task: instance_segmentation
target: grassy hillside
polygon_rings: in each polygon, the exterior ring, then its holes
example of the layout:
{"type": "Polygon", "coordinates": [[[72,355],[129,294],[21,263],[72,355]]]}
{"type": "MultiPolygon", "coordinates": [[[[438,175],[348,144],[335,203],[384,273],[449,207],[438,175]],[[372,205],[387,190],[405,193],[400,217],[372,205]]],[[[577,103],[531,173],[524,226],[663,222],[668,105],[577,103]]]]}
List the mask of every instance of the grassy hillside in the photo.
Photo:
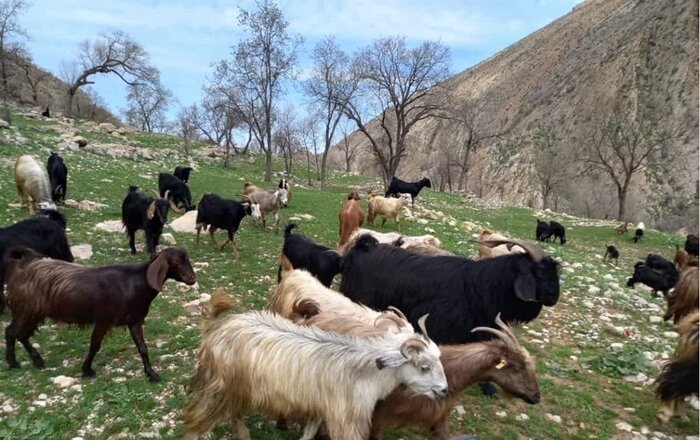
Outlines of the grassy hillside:
{"type": "MultiPolygon", "coordinates": [[[[633,263],[652,251],[669,257],[680,237],[649,230],[640,246],[614,233],[614,224],[556,215],[548,217],[566,225],[569,242],[564,246],[545,244],[545,251],[561,260],[562,296],[556,307],[546,308],[536,321],[516,331],[536,359],[542,397],[541,405],[529,406],[518,400],[482,398],[475,388],[465,392],[462,415],[453,411],[452,433],[474,432],[482,439],[642,438],[624,430],[628,428],[651,438],[680,438],[698,434],[696,410],[688,409],[686,420],[676,420],[662,428],[653,420],[658,407],[649,378],[633,384],[622,377],[640,373],[654,379],[662,361],[672,353],[676,341],[670,324],[650,323],[650,316],[662,316],[662,299],[651,299],[647,290],[624,288],[633,263]],[[609,242],[621,249],[620,267],[602,264],[602,253],[609,242]],[[611,343],[622,343],[622,348],[611,349],[611,343]]],[[[180,415],[185,402],[184,387],[192,371],[200,340],[198,315],[182,307],[219,286],[238,299],[241,310],[263,308],[275,281],[282,234],[253,225],[247,218],[238,236],[240,260],[212,248],[206,235],[199,248],[194,248],[194,234],[174,233],[178,245],[187,248],[197,269],[198,288],[194,289],[170,281],[154,301],[144,330],[154,368],[162,375],[161,383],[148,384],[137,352],[126,329],[114,329],[94,361],[97,378],[80,379],[80,365],[87,352],[91,330],[46,323],[34,338],[48,366],[44,371],[34,370],[22,348],[17,349],[22,368],[11,371],[0,365],[0,438],[25,439],[50,438],[179,438],[182,433],[180,415]],[[77,378],[77,384],[67,390],[54,387],[52,378],[61,375],[77,378]]],[[[68,198],[104,203],[108,207],[92,212],[66,208],[70,244],[90,243],[95,253],[86,265],[145,261],[146,254],[129,255],[126,234],[94,230],[97,222],[120,219],[120,205],[129,183],[156,190],[157,173],[185,162],[176,139],[136,134],[120,139],[78,127],[77,132],[94,142],[136,142],[155,151],[155,160],[125,160],[79,151],[62,152],[69,170],[68,198]]],[[[531,239],[534,232],[536,213],[526,208],[490,206],[455,195],[424,190],[418,204],[435,212],[437,219],[426,223],[403,221],[404,234],[434,233],[448,250],[465,255],[475,255],[475,245],[469,241],[478,227],[491,226],[516,238],[531,239]]],[[[300,187],[304,179],[296,179],[290,207],[283,212],[283,219],[304,214],[298,230],[324,244],[335,245],[338,232],[337,213],[350,187],[370,187],[374,183],[362,177],[332,174],[328,190],[300,187]]],[[[27,216],[26,210],[8,206],[19,201],[14,189],[12,163],[19,153],[31,153],[43,162],[63,130],[52,122],[16,116],[23,144],[12,141],[0,147],[0,224],[8,225],[27,216]]],[[[240,160],[230,171],[200,159],[189,183],[197,200],[206,191],[237,198],[245,181],[271,187],[262,182],[262,158],[256,165],[240,160]]],[[[278,432],[270,421],[257,414],[246,419],[254,439],[295,439],[299,431],[278,432]]],[[[387,439],[427,439],[428,432],[405,430],[388,433],[387,439]]],[[[234,438],[228,426],[218,427],[211,439],[234,438]]],[[[10,322],[10,312],[0,316],[3,328],[10,322]]],[[[394,230],[392,221],[384,229],[394,230]]]]}

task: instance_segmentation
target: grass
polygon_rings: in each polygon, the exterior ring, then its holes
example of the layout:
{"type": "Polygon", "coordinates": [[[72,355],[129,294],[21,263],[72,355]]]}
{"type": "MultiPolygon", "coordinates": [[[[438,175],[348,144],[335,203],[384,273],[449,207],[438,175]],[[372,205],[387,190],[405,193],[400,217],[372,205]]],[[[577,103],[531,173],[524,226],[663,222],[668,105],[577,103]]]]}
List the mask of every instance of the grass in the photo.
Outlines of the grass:
{"type": "MultiPolygon", "coordinates": [[[[480,439],[590,439],[620,438],[616,424],[624,421],[639,430],[659,431],[673,439],[698,434],[697,412],[688,408],[686,417],[661,428],[654,419],[658,406],[651,384],[631,384],[622,377],[640,372],[655,378],[664,358],[673,352],[675,339],[663,334],[672,330],[670,324],[650,324],[649,315],[661,316],[662,299],[651,299],[647,291],[623,288],[634,262],[651,252],[669,256],[682,238],[650,229],[639,246],[614,233],[614,223],[550,215],[567,226],[567,245],[543,244],[545,251],[561,260],[562,297],[554,308],[546,308],[537,320],[517,330],[521,340],[536,358],[542,397],[541,405],[529,406],[519,400],[487,399],[471,388],[463,396],[464,417],[452,413],[452,432],[476,433],[480,439]],[[621,251],[619,268],[602,264],[604,245],[615,244],[621,251]],[[561,416],[561,423],[551,421],[546,414],[561,416]],[[623,342],[622,349],[610,349],[613,342],[623,342]]],[[[23,350],[18,347],[19,370],[0,369],[0,405],[13,407],[9,414],[0,413],[0,438],[24,439],[47,438],[134,438],[139,436],[182,437],[180,413],[186,401],[184,387],[191,373],[200,339],[198,314],[188,313],[182,305],[220,286],[238,299],[242,310],[263,308],[274,283],[282,236],[270,229],[263,230],[246,220],[238,236],[240,260],[214,249],[205,237],[199,248],[195,248],[193,234],[173,233],[179,245],[187,248],[194,263],[209,263],[198,267],[198,290],[169,282],[153,304],[144,330],[153,363],[163,380],[157,384],[147,383],[139,357],[126,329],[116,328],[106,340],[94,363],[97,378],[80,379],[80,364],[88,349],[90,330],[47,323],[33,339],[48,364],[44,371],[33,370],[23,350]],[[78,378],[76,387],[65,390],[55,389],[51,379],[60,375],[78,378]]],[[[179,141],[171,136],[128,134],[127,139],[156,152],[154,160],[121,160],[79,151],[62,153],[69,168],[68,198],[97,201],[109,207],[93,212],[66,209],[70,244],[92,243],[94,254],[88,265],[144,261],[145,254],[129,255],[125,233],[98,232],[93,226],[101,221],[120,219],[120,204],[130,183],[148,190],[156,188],[157,173],[186,162],[179,141]]],[[[442,219],[425,223],[402,221],[404,234],[422,234],[433,230],[448,250],[465,255],[475,255],[475,246],[470,240],[480,227],[491,226],[513,237],[531,239],[537,214],[528,208],[493,205],[457,195],[424,190],[418,204],[443,213],[442,219]]],[[[379,185],[371,179],[331,172],[329,188],[307,187],[304,177],[296,178],[290,205],[282,219],[308,213],[314,218],[300,221],[299,232],[329,246],[337,242],[337,213],[350,187],[379,185]]],[[[0,221],[4,226],[26,217],[26,210],[8,206],[17,202],[11,166],[16,155],[29,152],[44,161],[62,131],[49,121],[17,116],[13,119],[27,144],[12,143],[0,145],[0,221]]],[[[246,180],[264,186],[261,156],[255,165],[241,159],[226,171],[217,163],[200,160],[189,184],[196,199],[209,190],[227,197],[238,197],[246,180]]],[[[246,420],[254,439],[298,439],[299,431],[280,432],[262,415],[252,415],[246,420]]],[[[429,437],[427,429],[390,431],[385,438],[413,440],[429,437]]],[[[125,142],[110,135],[90,132],[81,126],[74,130],[92,142],[125,142]]],[[[211,439],[234,438],[227,424],[216,429],[211,439]]],[[[10,313],[0,316],[3,327],[9,323],[10,313]]],[[[281,163],[275,162],[275,171],[281,171],[281,163]]],[[[295,171],[305,176],[300,164],[295,171]]]]}

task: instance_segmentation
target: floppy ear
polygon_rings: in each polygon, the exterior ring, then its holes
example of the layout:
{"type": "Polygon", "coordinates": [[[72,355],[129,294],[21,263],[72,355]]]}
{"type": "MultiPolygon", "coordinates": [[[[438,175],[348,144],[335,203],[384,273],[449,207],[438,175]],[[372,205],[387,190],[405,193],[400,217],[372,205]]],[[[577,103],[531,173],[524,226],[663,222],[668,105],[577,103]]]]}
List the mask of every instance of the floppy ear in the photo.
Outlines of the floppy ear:
{"type": "Polygon", "coordinates": [[[381,370],[387,368],[395,368],[401,366],[409,360],[399,351],[391,351],[384,354],[380,357],[376,359],[376,364],[378,369],[381,370]]]}
{"type": "Polygon", "coordinates": [[[153,218],[155,214],[155,200],[148,205],[147,212],[147,217],[149,220],[153,218]]]}
{"type": "Polygon", "coordinates": [[[525,263],[519,265],[519,268],[514,285],[515,295],[521,300],[527,302],[537,302],[536,293],[536,281],[529,264],[525,263]]]}
{"type": "Polygon", "coordinates": [[[149,286],[158,291],[161,290],[165,282],[169,266],[166,254],[162,252],[153,260],[152,260],[147,270],[146,278],[149,286]]]}

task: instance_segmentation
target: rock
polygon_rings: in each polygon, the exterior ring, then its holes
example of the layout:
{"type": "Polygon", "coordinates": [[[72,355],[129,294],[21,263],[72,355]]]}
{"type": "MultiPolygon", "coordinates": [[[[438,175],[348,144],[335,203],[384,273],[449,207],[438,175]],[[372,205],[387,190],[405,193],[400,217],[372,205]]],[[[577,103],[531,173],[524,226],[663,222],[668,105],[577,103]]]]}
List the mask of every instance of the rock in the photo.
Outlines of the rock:
{"type": "Polygon", "coordinates": [[[559,424],[563,423],[562,422],[562,420],[561,416],[557,415],[554,415],[549,413],[545,413],[545,418],[552,422],[559,424]]]}
{"type": "Polygon", "coordinates": [[[629,423],[625,422],[619,422],[615,425],[617,429],[621,431],[631,432],[633,429],[633,428],[629,423]]]}
{"type": "Polygon", "coordinates": [[[176,245],[177,243],[173,235],[169,233],[162,233],[161,238],[162,242],[167,245],[176,245]]]}
{"type": "Polygon", "coordinates": [[[199,301],[202,302],[207,302],[211,300],[211,295],[206,293],[202,293],[199,298],[199,301]]]}
{"type": "Polygon", "coordinates": [[[645,382],[648,378],[646,374],[640,372],[635,375],[632,375],[624,376],[623,379],[624,380],[631,383],[635,383],[636,384],[645,382]]]}
{"type": "Polygon", "coordinates": [[[589,287],[587,292],[592,295],[596,295],[600,293],[601,289],[595,286],[589,286],[589,287]]]}
{"type": "Polygon", "coordinates": [[[658,316],[650,316],[649,318],[649,322],[652,323],[662,323],[663,321],[662,317],[658,316]]]}
{"type": "Polygon", "coordinates": [[[307,214],[297,214],[297,216],[304,220],[313,220],[315,217],[313,215],[307,214]]]}
{"type": "Polygon", "coordinates": [[[662,333],[664,337],[672,339],[674,339],[678,337],[678,334],[675,332],[671,331],[667,331],[662,333]]]}
{"type": "Polygon", "coordinates": [[[429,223],[427,219],[422,218],[418,218],[420,219],[417,219],[417,223],[422,224],[427,224],[429,223]]]}
{"type": "Polygon", "coordinates": [[[254,165],[256,163],[257,159],[257,157],[253,155],[252,155],[248,157],[247,162],[249,164],[254,165]]]}
{"type": "Polygon", "coordinates": [[[614,350],[618,349],[622,349],[624,346],[624,344],[619,342],[615,342],[610,344],[610,348],[614,350]]]}
{"type": "Polygon", "coordinates": [[[192,314],[196,314],[200,313],[200,300],[195,300],[184,304],[183,307],[188,313],[192,314]]]}
{"type": "Polygon", "coordinates": [[[10,124],[6,121],[2,119],[0,119],[0,129],[8,129],[10,126],[10,124]]]}
{"type": "Polygon", "coordinates": [[[7,404],[6,404],[2,406],[2,411],[3,413],[8,414],[12,413],[14,410],[14,409],[11,405],[7,404]]]}
{"type": "Polygon", "coordinates": [[[102,230],[108,232],[123,232],[123,224],[121,220],[108,220],[102,222],[95,225],[94,229],[98,230],[102,230]]]}
{"type": "Polygon", "coordinates": [[[508,416],[507,415],[506,411],[499,411],[495,413],[496,416],[500,418],[504,418],[508,416]]]}
{"type": "Polygon", "coordinates": [[[92,247],[90,244],[80,244],[78,245],[70,246],[71,252],[76,259],[81,260],[86,260],[91,258],[93,254],[92,247]]]}
{"type": "Polygon", "coordinates": [[[93,211],[104,208],[108,207],[108,205],[96,202],[85,200],[79,202],[75,200],[71,199],[67,199],[64,203],[66,207],[74,208],[80,210],[93,211]]]}
{"type": "Polygon", "coordinates": [[[196,224],[197,211],[195,210],[193,211],[189,211],[184,214],[170,223],[169,226],[174,231],[178,232],[197,233],[195,228],[196,224]]]}
{"type": "Polygon", "coordinates": [[[64,389],[69,387],[76,383],[78,379],[61,375],[56,377],[52,378],[52,382],[55,387],[60,389],[64,389]]]}
{"type": "Polygon", "coordinates": [[[47,400],[48,398],[48,396],[47,395],[42,393],[43,394],[40,394],[37,398],[37,400],[47,400]]]}
{"type": "Polygon", "coordinates": [[[454,409],[460,417],[463,417],[466,413],[466,411],[462,405],[458,405],[454,407],[454,409]]]}
{"type": "Polygon", "coordinates": [[[523,413],[516,415],[515,418],[518,421],[526,421],[530,419],[528,415],[524,413],[523,413]]]}
{"type": "Polygon", "coordinates": [[[83,437],[77,436],[78,437],[74,437],[70,440],[84,440],[83,437]]]}
{"type": "Polygon", "coordinates": [[[116,128],[113,124],[108,122],[104,122],[99,124],[98,127],[99,130],[108,133],[113,133],[116,129],[116,128]]]}
{"type": "Polygon", "coordinates": [[[77,136],[73,138],[73,143],[77,144],[79,146],[78,147],[82,148],[88,145],[88,140],[81,136],[77,136]]]}

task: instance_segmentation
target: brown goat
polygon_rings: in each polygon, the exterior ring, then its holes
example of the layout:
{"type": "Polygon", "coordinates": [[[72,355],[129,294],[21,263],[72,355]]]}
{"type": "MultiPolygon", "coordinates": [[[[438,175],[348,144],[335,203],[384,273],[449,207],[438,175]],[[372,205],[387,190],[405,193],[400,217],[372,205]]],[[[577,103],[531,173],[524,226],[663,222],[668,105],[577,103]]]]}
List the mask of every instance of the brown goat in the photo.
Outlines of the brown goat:
{"type": "Polygon", "coordinates": [[[667,320],[673,317],[674,324],[679,322],[685,316],[697,309],[700,296],[699,289],[699,280],[698,282],[699,271],[698,267],[690,266],[682,270],[679,279],[672,292],[668,294],[665,298],[667,302],[667,311],[663,318],[667,320]]]}
{"type": "Polygon", "coordinates": [[[339,246],[341,246],[347,243],[353,231],[361,227],[364,221],[364,213],[359,203],[360,198],[357,192],[350,192],[339,213],[339,223],[340,227],[339,234],[340,235],[339,246]]]}
{"type": "Polygon", "coordinates": [[[407,251],[419,254],[430,256],[452,256],[456,255],[448,251],[432,245],[426,244],[419,244],[410,244],[404,247],[407,251]]]}
{"type": "Polygon", "coordinates": [[[618,235],[627,235],[628,231],[628,225],[627,223],[623,223],[616,228],[616,231],[618,235]]]}
{"type": "Polygon", "coordinates": [[[95,376],[91,363],[101,346],[102,340],[113,326],[127,326],[142,359],[144,370],[150,381],[159,381],[159,376],[151,366],[143,334],[143,324],[151,303],[162,288],[167,279],[173,279],[192,285],[197,281],[186,250],[174,248],[163,250],[147,263],[140,264],[87,267],[58,260],[48,259],[28,248],[16,247],[6,253],[5,264],[7,271],[7,303],[12,312],[12,320],[5,332],[6,344],[6,359],[11,369],[20,367],[15,356],[15,343],[18,339],[27,351],[35,367],[41,369],[45,366],[44,361],[29,340],[43,320],[48,317],[57,322],[81,325],[94,324],[89,351],[82,365],[83,376],[95,376]]]}
{"type": "Polygon", "coordinates": [[[685,249],[681,249],[678,244],[676,246],[676,252],[674,256],[674,263],[679,271],[681,271],[691,264],[696,259],[691,256],[685,249]]]}

